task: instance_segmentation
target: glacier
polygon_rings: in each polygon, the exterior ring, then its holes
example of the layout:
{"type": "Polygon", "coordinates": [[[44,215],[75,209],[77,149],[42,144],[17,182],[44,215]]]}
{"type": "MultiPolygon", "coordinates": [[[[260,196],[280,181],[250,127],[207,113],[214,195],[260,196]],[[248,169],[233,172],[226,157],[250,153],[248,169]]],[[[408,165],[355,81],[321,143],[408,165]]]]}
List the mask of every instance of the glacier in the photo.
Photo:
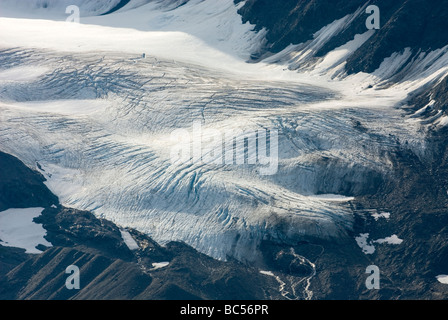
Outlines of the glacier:
{"type": "MultiPolygon", "coordinates": [[[[310,238],[335,240],[347,237],[353,223],[353,214],[350,202],[354,197],[375,191],[378,186],[370,182],[389,178],[392,163],[389,154],[400,144],[405,144],[422,156],[425,145],[419,122],[403,117],[403,111],[396,106],[417,83],[410,81],[382,90],[367,85],[381,82],[381,74],[341,77],[341,65],[347,53],[357,47],[371,35],[367,32],[317,62],[305,53],[313,49],[352,20],[350,16],[334,23],[317,34],[314,42],[289,48],[258,63],[246,63],[251,55],[263,46],[264,30],[255,32],[250,24],[242,24],[232,0],[171,2],[165,6],[158,1],[132,1],[111,15],[95,16],[116,6],[118,1],[107,1],[100,7],[85,5],[90,16],[82,17],[80,26],[64,22],[63,4],[51,6],[42,19],[39,15],[42,10],[18,10],[8,0],[1,5],[7,14],[0,21],[0,70],[0,149],[16,156],[46,177],[48,187],[58,196],[64,205],[90,211],[125,228],[136,228],[162,243],[180,239],[212,257],[223,259],[230,257],[253,262],[259,259],[258,245],[264,238],[291,244],[310,238]],[[220,130],[256,130],[260,128],[278,131],[279,166],[276,175],[262,176],[255,166],[170,161],[171,133],[176,129],[190,129],[195,121],[200,121],[205,128],[220,130]],[[321,67],[297,72],[294,68],[311,63],[321,67]]],[[[426,82],[434,78],[434,73],[427,72],[426,82]]],[[[421,58],[433,61],[429,55],[421,58]]]]}

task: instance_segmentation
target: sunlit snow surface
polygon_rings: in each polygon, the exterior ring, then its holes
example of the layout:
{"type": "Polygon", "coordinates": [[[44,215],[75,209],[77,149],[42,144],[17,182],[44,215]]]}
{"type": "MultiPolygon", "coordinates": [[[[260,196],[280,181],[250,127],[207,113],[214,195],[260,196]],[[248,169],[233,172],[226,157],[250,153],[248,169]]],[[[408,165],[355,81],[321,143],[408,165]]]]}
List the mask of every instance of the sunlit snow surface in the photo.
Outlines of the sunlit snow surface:
{"type": "Polygon", "coordinates": [[[35,254],[43,252],[35,247],[39,245],[42,245],[50,247],[51,245],[44,237],[46,234],[46,230],[40,225],[33,222],[33,219],[39,217],[44,208],[28,208],[26,209],[11,209],[1,212],[0,213],[0,244],[3,246],[22,248],[26,250],[26,253],[35,254]]]}
{"type": "MultiPolygon", "coordinates": [[[[0,18],[0,29],[10,31],[0,36],[0,150],[16,155],[32,168],[41,168],[51,190],[57,194],[65,205],[93,211],[97,215],[111,220],[123,227],[132,227],[148,234],[161,243],[173,240],[181,240],[214,257],[225,258],[229,255],[243,259],[255,259],[257,244],[266,237],[291,242],[306,237],[343,237],[353,222],[348,198],[336,195],[341,192],[364,193],[372,177],[386,176],[391,165],[387,153],[401,143],[408,143],[411,148],[420,148],[416,127],[404,123],[400,111],[391,108],[396,98],[393,93],[380,95],[373,91],[361,96],[353,94],[352,83],[339,85],[317,80],[310,81],[278,66],[266,64],[248,64],[243,60],[260,39],[247,25],[236,28],[220,41],[209,39],[206,31],[193,30],[188,34],[173,31],[149,32],[84,25],[73,27],[64,22],[0,18]],[[279,132],[279,166],[276,175],[263,176],[256,165],[216,165],[170,161],[171,132],[179,127],[190,131],[195,121],[200,121],[205,129],[232,130],[271,129],[279,132]],[[228,54],[239,43],[246,49],[233,55],[228,54]],[[139,59],[144,51],[147,59],[139,59]]],[[[177,9],[187,14],[193,5],[203,6],[204,19],[212,19],[215,30],[227,30],[236,18],[236,8],[228,0],[216,2],[221,14],[207,15],[204,4],[197,1],[177,9]]],[[[107,25],[112,16],[89,21],[107,25]]],[[[132,10],[123,12],[122,17],[132,18],[132,10]]],[[[142,19],[142,11],[135,11],[136,20],[142,19]]],[[[168,14],[162,10],[159,18],[168,14]]]]}
{"type": "Polygon", "coordinates": [[[439,275],[436,277],[439,282],[443,284],[448,284],[448,275],[439,275]]]}

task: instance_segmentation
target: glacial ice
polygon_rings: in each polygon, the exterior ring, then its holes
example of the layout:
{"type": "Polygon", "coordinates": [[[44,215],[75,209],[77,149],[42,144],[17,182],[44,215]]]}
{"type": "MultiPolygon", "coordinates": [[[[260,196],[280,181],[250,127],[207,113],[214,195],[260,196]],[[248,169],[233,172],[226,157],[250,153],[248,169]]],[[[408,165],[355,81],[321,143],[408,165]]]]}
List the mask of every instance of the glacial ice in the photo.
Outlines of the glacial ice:
{"type": "MultiPolygon", "coordinates": [[[[0,18],[0,28],[5,31],[0,37],[0,145],[2,151],[13,154],[30,166],[40,171],[47,179],[46,183],[65,205],[92,211],[98,216],[112,220],[122,227],[136,228],[162,243],[179,239],[214,257],[224,259],[230,256],[243,260],[256,260],[259,242],[266,238],[291,244],[310,236],[336,240],[347,235],[354,219],[349,203],[352,197],[374,191],[368,181],[387,177],[392,166],[387,152],[404,143],[419,151],[425,147],[417,132],[419,125],[404,123],[400,110],[392,108],[404,94],[400,91],[361,91],[362,82],[355,78],[333,81],[319,74],[305,75],[285,70],[283,66],[269,63],[248,64],[244,61],[262,44],[263,31],[256,33],[249,24],[242,25],[232,0],[215,1],[192,1],[176,10],[159,9],[160,3],[152,2],[133,11],[136,2],[109,16],[84,18],[86,24],[72,26],[60,21],[0,18]],[[279,132],[279,169],[273,177],[260,175],[258,166],[180,162],[170,162],[171,132],[176,129],[190,130],[194,121],[201,121],[203,127],[222,131],[269,129],[279,132]],[[144,51],[147,59],[138,59],[144,51]]],[[[333,69],[346,53],[342,51],[323,61],[333,69]]],[[[370,35],[365,33],[341,51],[357,46],[370,35]]],[[[353,17],[348,17],[336,24],[335,32],[353,17]]]]}

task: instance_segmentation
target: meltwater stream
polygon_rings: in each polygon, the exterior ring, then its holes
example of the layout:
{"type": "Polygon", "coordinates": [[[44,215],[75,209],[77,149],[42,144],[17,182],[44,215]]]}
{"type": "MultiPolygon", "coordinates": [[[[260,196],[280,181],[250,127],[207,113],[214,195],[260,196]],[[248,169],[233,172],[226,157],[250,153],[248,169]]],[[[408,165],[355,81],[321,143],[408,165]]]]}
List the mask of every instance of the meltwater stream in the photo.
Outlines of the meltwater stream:
{"type": "Polygon", "coordinates": [[[65,205],[91,211],[124,227],[132,227],[148,234],[161,244],[173,240],[184,241],[206,254],[222,259],[230,256],[247,261],[257,260],[259,241],[268,238],[288,243],[309,237],[334,238],[344,237],[352,224],[352,213],[347,202],[351,197],[375,191],[376,186],[365,181],[379,181],[388,175],[390,164],[387,153],[400,143],[404,143],[412,136],[410,127],[396,125],[401,121],[399,112],[364,108],[315,108],[316,103],[332,103],[340,98],[338,94],[327,89],[287,82],[247,80],[203,67],[148,56],[144,59],[131,54],[95,52],[72,54],[59,52],[3,48],[0,52],[0,150],[15,155],[31,167],[36,168],[48,179],[47,184],[65,205]],[[278,168],[273,175],[260,175],[260,166],[249,164],[240,165],[192,161],[171,161],[173,142],[170,136],[175,129],[183,129],[190,133],[195,123],[200,123],[204,130],[213,129],[217,132],[231,131],[240,134],[261,129],[278,133],[278,168]],[[335,193],[342,196],[324,196],[335,193]]]}

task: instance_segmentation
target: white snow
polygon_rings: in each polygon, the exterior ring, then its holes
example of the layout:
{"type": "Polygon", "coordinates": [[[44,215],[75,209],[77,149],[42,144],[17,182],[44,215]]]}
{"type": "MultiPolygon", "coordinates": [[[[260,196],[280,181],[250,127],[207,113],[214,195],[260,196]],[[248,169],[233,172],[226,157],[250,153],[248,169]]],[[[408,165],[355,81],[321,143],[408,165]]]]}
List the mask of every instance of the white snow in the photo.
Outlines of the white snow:
{"type": "Polygon", "coordinates": [[[369,235],[369,233],[363,233],[365,234],[361,234],[357,237],[355,237],[355,239],[359,247],[362,249],[363,253],[368,254],[373,254],[375,251],[375,247],[368,241],[369,235]]]}
{"type": "Polygon", "coordinates": [[[448,125],[448,116],[444,116],[440,117],[437,121],[437,125],[441,127],[444,127],[448,125]]]}
{"type": "Polygon", "coordinates": [[[308,76],[317,76],[327,78],[337,78],[345,73],[344,68],[346,59],[352,54],[374,34],[374,30],[368,30],[364,33],[355,35],[354,39],[328,53],[322,58],[318,58],[314,55],[329,41],[342,32],[360,15],[364,13],[365,6],[360,8],[355,12],[335,21],[324,27],[313,35],[313,39],[305,43],[293,45],[291,45],[282,51],[264,60],[265,62],[274,63],[282,63],[293,69],[298,69],[305,72],[308,76]]]}
{"type": "Polygon", "coordinates": [[[437,279],[440,283],[447,284],[448,284],[448,275],[439,275],[435,277],[437,278],[437,279]]]}
{"type": "Polygon", "coordinates": [[[138,250],[139,248],[139,246],[130,233],[126,230],[120,229],[121,235],[123,240],[130,250],[138,250]]]}
{"type": "Polygon", "coordinates": [[[392,77],[403,65],[405,63],[410,59],[412,53],[411,48],[405,48],[404,52],[398,53],[394,53],[389,57],[385,59],[377,70],[372,74],[379,78],[384,79],[388,79],[392,77]]]}
{"type": "Polygon", "coordinates": [[[315,67],[314,72],[319,72],[330,74],[336,76],[343,73],[343,68],[348,57],[352,54],[374,34],[374,30],[370,30],[362,34],[357,34],[354,39],[328,53],[319,64],[315,67]]]}
{"type": "Polygon", "coordinates": [[[117,5],[121,0],[100,0],[102,1],[94,0],[24,0],[20,1],[12,0],[2,0],[0,3],[0,15],[4,17],[20,17],[25,18],[54,19],[65,20],[69,15],[65,13],[68,6],[75,5],[80,8],[80,13],[82,17],[104,13],[117,5]]]}
{"type": "Polygon", "coordinates": [[[84,52],[98,49],[112,51],[124,51],[141,55],[144,51],[148,55],[166,59],[173,59],[177,61],[190,62],[220,68],[237,70],[241,67],[246,70],[254,68],[244,62],[252,52],[262,45],[264,34],[263,30],[257,33],[252,31],[253,25],[241,23],[241,18],[237,13],[238,7],[230,0],[207,0],[203,1],[191,1],[177,9],[172,11],[166,11],[155,1],[134,10],[125,11],[106,16],[81,18],[81,24],[77,24],[60,21],[0,18],[0,27],[3,31],[0,40],[0,46],[6,47],[23,46],[77,52],[84,52]]]}
{"type": "Polygon", "coordinates": [[[377,213],[379,212],[374,212],[371,214],[373,218],[374,218],[376,222],[377,221],[381,218],[383,218],[387,220],[390,218],[390,213],[388,212],[383,212],[377,213]]]}
{"type": "Polygon", "coordinates": [[[161,262],[157,263],[152,263],[153,269],[150,270],[155,270],[163,268],[168,266],[169,264],[169,262],[161,262]]]}
{"type": "Polygon", "coordinates": [[[0,244],[4,246],[22,248],[26,250],[26,253],[34,254],[38,254],[43,251],[36,249],[36,246],[40,244],[49,247],[53,246],[44,237],[46,234],[46,230],[40,225],[33,222],[33,218],[39,217],[44,208],[29,208],[25,209],[9,209],[0,213],[0,244]]]}
{"type": "Polygon", "coordinates": [[[431,100],[428,104],[423,107],[415,112],[411,117],[412,118],[417,118],[423,114],[424,112],[433,107],[433,106],[436,102],[435,100],[431,100]]]}
{"type": "Polygon", "coordinates": [[[352,197],[349,197],[341,195],[333,194],[319,194],[317,195],[313,195],[309,196],[309,198],[326,201],[341,202],[347,202],[352,201],[356,198],[352,197]]]}
{"type": "Polygon", "coordinates": [[[359,247],[362,249],[363,253],[368,254],[372,254],[376,251],[374,244],[375,243],[381,244],[400,245],[403,241],[402,239],[398,238],[398,236],[394,234],[394,235],[387,237],[383,239],[372,240],[368,240],[369,236],[369,233],[362,233],[364,234],[360,234],[357,238],[356,236],[355,239],[359,247]]]}
{"type": "MultiPolygon", "coordinates": [[[[362,10],[334,22],[315,34],[315,39],[308,44],[294,46],[259,63],[246,63],[247,57],[263,45],[265,31],[255,32],[250,24],[242,24],[233,0],[193,0],[177,9],[168,8],[161,1],[134,1],[118,12],[108,16],[92,17],[81,16],[81,26],[65,22],[64,4],[52,2],[49,10],[16,7],[12,1],[0,2],[0,13],[0,48],[18,48],[19,52],[32,49],[30,61],[15,61],[19,66],[0,72],[0,143],[4,151],[14,154],[31,167],[39,160],[49,187],[65,205],[92,211],[124,227],[131,227],[149,234],[158,242],[182,240],[209,255],[224,259],[230,253],[249,259],[256,251],[257,243],[267,235],[277,237],[276,223],[284,218],[288,227],[283,236],[345,236],[345,229],[351,227],[353,216],[347,202],[354,198],[337,195],[314,195],[328,180],[335,184],[326,187],[338,190],[343,177],[353,175],[353,182],[363,184],[368,169],[386,174],[393,164],[377,150],[393,148],[396,141],[406,142],[417,151],[424,150],[424,141],[418,133],[421,124],[403,122],[401,112],[392,107],[407,96],[408,89],[417,86],[414,82],[385,90],[363,89],[379,77],[363,74],[333,80],[339,73],[346,57],[369,38],[372,32],[361,34],[317,62],[322,67],[305,69],[312,54],[361,14],[362,10]],[[175,129],[189,129],[197,119],[202,121],[205,129],[230,130],[267,128],[279,130],[279,171],[274,177],[261,177],[256,168],[170,162],[171,132],[175,129]],[[353,120],[359,120],[371,133],[384,140],[373,143],[371,137],[354,130],[353,120]],[[294,63],[304,65],[300,72],[283,70],[294,63]],[[69,88],[68,98],[57,88],[69,88]],[[43,13],[49,17],[57,21],[43,20],[43,13]],[[52,80],[42,85],[43,76],[52,80]],[[147,59],[139,59],[144,51],[147,59]],[[328,159],[329,168],[321,160],[328,159]],[[97,97],[104,90],[108,94],[97,97]]],[[[404,60],[405,56],[397,54],[388,60],[381,71],[404,60]]],[[[428,53],[419,62],[441,64],[436,55],[428,53]]],[[[368,253],[375,248],[361,236],[360,243],[368,253]]],[[[90,2],[85,7],[91,16],[100,9],[90,2]]],[[[421,71],[427,82],[434,75],[429,71],[421,71]]]]}
{"type": "Polygon", "coordinates": [[[68,100],[46,101],[36,101],[16,103],[12,105],[6,103],[4,106],[12,107],[16,109],[21,109],[25,112],[40,112],[48,114],[51,113],[57,115],[74,116],[91,115],[95,113],[101,114],[106,112],[109,105],[106,101],[98,99],[98,100],[68,100]]]}
{"type": "MultiPolygon", "coordinates": [[[[154,1],[140,7],[136,10],[129,10],[139,4],[130,4],[118,13],[100,18],[87,18],[83,23],[89,23],[120,28],[130,28],[143,31],[162,32],[168,35],[172,32],[180,32],[193,36],[192,41],[196,42],[198,53],[202,55],[201,51],[207,47],[216,49],[220,52],[245,59],[249,58],[251,52],[255,52],[261,47],[265,33],[264,29],[257,33],[253,32],[254,26],[249,23],[241,24],[241,18],[236,12],[243,4],[234,5],[233,1],[223,0],[191,0],[174,10],[169,10],[169,3],[154,1]]],[[[158,49],[148,46],[149,54],[158,49]]],[[[216,57],[214,64],[220,59],[216,57]]]]}
{"type": "Polygon", "coordinates": [[[272,271],[270,271],[260,270],[259,272],[264,275],[275,277],[275,276],[272,271]]]}
{"type": "Polygon", "coordinates": [[[0,84],[7,82],[29,82],[37,79],[50,70],[47,68],[40,67],[20,66],[22,67],[17,67],[4,70],[0,70],[0,84]]]}
{"type": "Polygon", "coordinates": [[[403,241],[402,239],[398,238],[398,236],[394,234],[394,235],[387,237],[383,239],[379,239],[374,241],[376,243],[382,244],[384,243],[388,244],[397,245],[401,244],[403,241]]]}

